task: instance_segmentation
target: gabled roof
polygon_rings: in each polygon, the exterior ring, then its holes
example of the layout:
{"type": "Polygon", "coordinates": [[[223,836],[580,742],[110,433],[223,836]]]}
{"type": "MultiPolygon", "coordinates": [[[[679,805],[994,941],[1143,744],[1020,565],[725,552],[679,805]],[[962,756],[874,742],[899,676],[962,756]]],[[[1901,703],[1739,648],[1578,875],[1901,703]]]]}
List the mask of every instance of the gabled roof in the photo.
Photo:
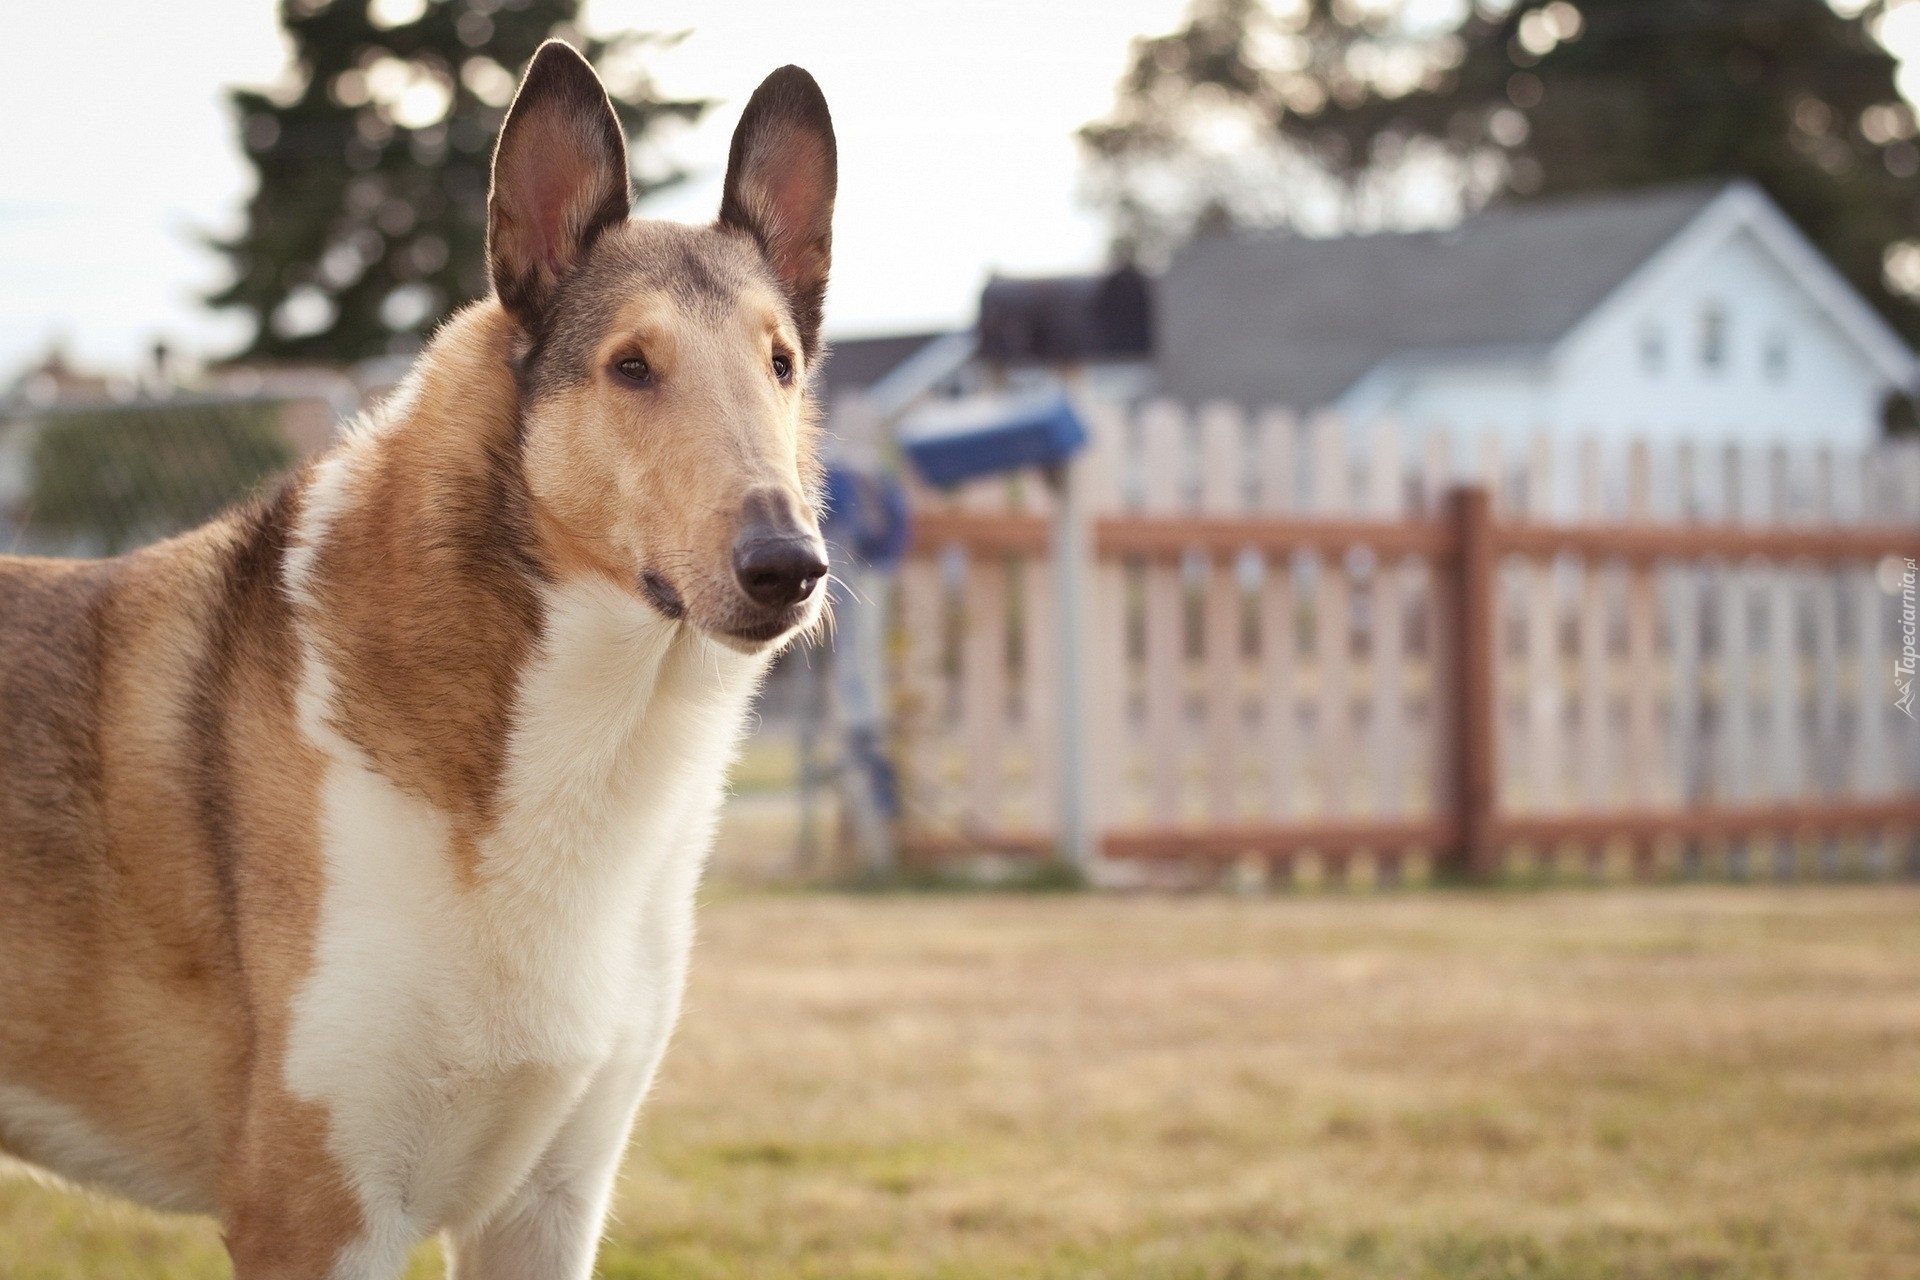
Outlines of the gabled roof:
{"type": "MultiPolygon", "coordinates": [[[[1882,317],[1776,204],[1756,184],[1740,179],[1729,183],[1678,235],[1620,285],[1601,308],[1631,306],[1640,298],[1657,293],[1737,234],[1746,234],[1797,283],[1808,299],[1860,351],[1890,385],[1912,392],[1920,375],[1920,363],[1903,337],[1882,317]]],[[[1560,341],[1562,352],[1578,347],[1583,333],[1599,324],[1598,311],[1560,341]]]]}
{"type": "Polygon", "coordinates": [[[1330,403],[1371,369],[1390,358],[1543,354],[1729,190],[1720,182],[1629,193],[1546,200],[1496,207],[1442,231],[1317,239],[1274,234],[1205,236],[1178,253],[1160,282],[1158,350],[1163,386],[1174,397],[1315,406],[1330,403]]]}

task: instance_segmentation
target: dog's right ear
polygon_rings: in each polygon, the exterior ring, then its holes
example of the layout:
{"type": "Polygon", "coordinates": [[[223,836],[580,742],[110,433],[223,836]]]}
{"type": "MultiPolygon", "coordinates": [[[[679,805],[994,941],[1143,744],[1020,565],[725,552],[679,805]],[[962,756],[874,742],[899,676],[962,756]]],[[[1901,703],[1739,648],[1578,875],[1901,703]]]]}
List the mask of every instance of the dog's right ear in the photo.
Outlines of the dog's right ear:
{"type": "Polygon", "coordinates": [[[632,200],[628,154],[624,135],[603,86],[585,58],[562,41],[549,40],[538,49],[528,67],[502,127],[494,155],[488,209],[487,252],[491,280],[500,302],[524,324],[534,321],[549,300],[554,286],[578,265],[598,234],[629,217],[632,200]]]}

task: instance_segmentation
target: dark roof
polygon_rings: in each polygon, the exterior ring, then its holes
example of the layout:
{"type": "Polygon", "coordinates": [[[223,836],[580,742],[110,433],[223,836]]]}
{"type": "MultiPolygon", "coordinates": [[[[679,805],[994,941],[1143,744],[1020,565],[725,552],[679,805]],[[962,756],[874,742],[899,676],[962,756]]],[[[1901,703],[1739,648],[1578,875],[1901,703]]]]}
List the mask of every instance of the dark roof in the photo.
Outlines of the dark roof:
{"type": "Polygon", "coordinates": [[[1316,407],[1332,402],[1375,365],[1392,356],[1541,346],[1561,337],[1726,188],[1720,182],[1604,196],[1543,200],[1490,209],[1444,231],[1322,239],[1247,233],[1202,237],[1177,254],[1159,283],[1159,367],[1165,391],[1177,397],[1316,407]]]}
{"type": "Polygon", "coordinates": [[[1148,282],[1135,267],[1125,266],[1100,274],[1046,277],[991,277],[982,292],[978,324],[981,358],[1002,363],[1050,363],[1105,359],[1133,359],[1151,355],[1152,325],[1148,282]]]}
{"type": "Polygon", "coordinates": [[[824,378],[823,394],[829,397],[838,392],[870,387],[930,343],[947,335],[947,331],[927,331],[902,334],[834,340],[828,342],[829,356],[822,370],[824,378]]]}

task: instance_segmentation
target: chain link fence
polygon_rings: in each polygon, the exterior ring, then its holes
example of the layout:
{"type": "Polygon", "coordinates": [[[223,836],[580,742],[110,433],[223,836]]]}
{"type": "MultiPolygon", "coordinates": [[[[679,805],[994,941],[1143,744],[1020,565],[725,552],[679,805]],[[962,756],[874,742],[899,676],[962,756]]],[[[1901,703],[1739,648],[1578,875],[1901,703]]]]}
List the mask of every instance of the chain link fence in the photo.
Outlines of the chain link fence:
{"type": "Polygon", "coordinates": [[[189,529],[258,491],[297,462],[301,451],[287,430],[285,401],[255,397],[181,396],[160,400],[50,408],[0,417],[0,553],[72,556],[115,555],[189,529]]]}

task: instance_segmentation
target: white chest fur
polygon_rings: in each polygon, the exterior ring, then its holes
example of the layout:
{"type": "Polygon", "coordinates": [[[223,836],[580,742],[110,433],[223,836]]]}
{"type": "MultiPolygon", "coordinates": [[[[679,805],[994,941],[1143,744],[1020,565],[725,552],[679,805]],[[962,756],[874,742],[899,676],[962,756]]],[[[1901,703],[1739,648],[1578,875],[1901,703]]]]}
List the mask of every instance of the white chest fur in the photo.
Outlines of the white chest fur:
{"type": "Polygon", "coordinates": [[[497,824],[478,847],[477,875],[460,880],[448,816],[387,780],[329,721],[352,711],[334,705],[326,662],[309,644],[301,700],[302,728],[330,758],[323,790],[325,885],[315,966],[296,1003],[286,1074],[292,1091],[328,1107],[333,1150],[370,1210],[405,1216],[394,1228],[426,1232],[486,1215],[526,1174],[596,1073],[614,1066],[644,1088],[676,1015],[691,937],[692,895],[708,845],[728,760],[765,660],[732,653],[663,618],[609,583],[577,581],[551,591],[541,651],[522,675],[497,824]]]}

